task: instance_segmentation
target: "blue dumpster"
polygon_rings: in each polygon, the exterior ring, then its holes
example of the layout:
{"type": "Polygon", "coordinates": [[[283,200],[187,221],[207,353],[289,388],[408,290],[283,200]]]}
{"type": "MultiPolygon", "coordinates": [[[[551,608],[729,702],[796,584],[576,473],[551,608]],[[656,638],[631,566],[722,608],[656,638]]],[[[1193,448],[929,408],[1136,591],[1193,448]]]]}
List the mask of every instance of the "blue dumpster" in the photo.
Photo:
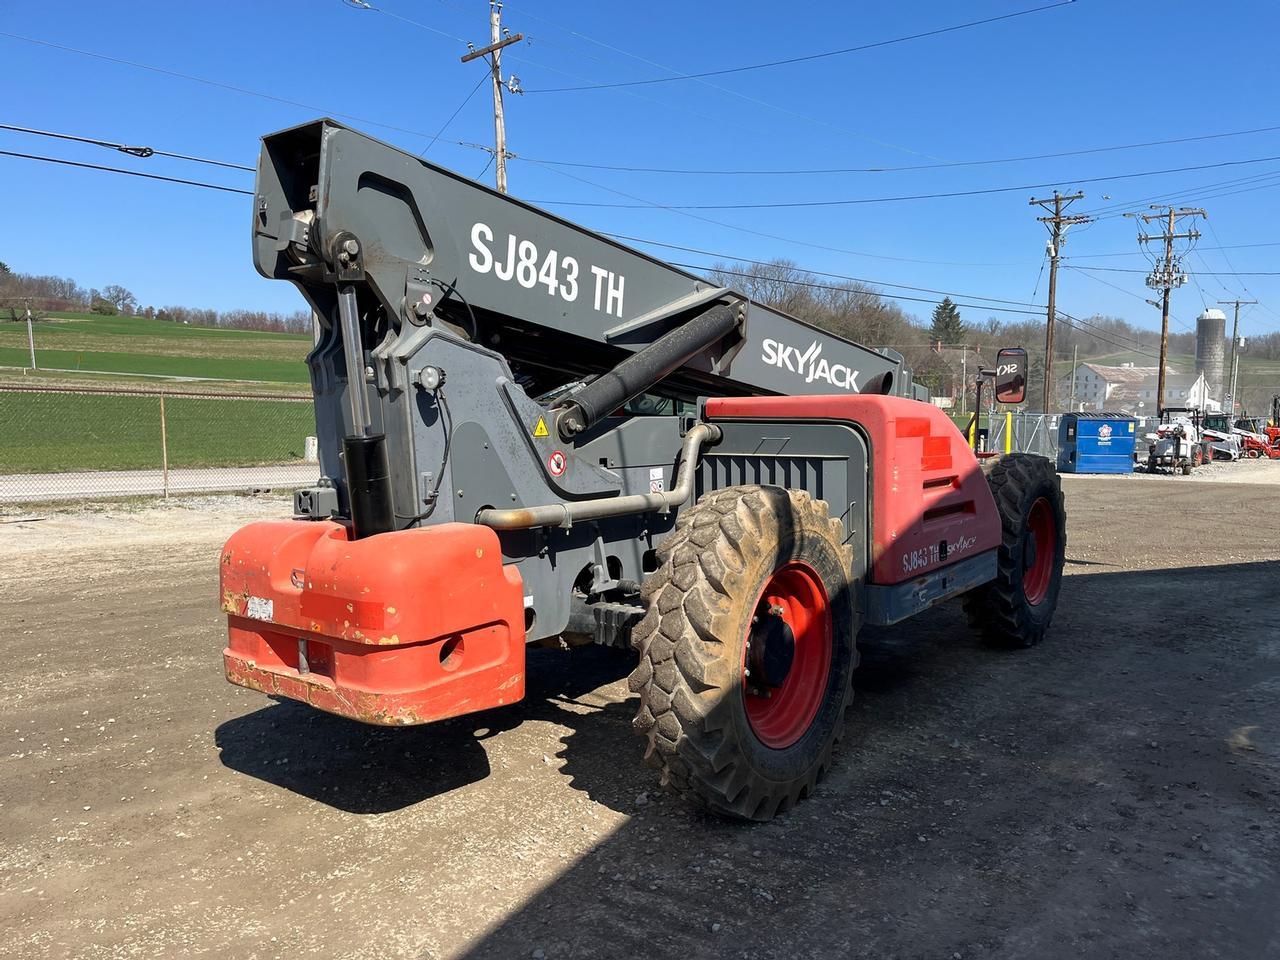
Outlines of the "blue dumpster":
{"type": "Polygon", "coordinates": [[[1068,413],[1062,416],[1059,428],[1057,470],[1064,473],[1131,473],[1134,468],[1134,455],[1136,436],[1136,424],[1133,417],[1111,414],[1068,413]]]}

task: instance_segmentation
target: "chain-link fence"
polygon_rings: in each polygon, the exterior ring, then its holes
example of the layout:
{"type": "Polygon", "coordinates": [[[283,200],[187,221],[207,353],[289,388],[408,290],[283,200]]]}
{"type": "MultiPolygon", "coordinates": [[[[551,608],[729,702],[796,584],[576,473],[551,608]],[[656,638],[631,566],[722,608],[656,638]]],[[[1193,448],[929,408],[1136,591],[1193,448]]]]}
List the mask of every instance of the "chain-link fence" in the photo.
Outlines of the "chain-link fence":
{"type": "MultiPolygon", "coordinates": [[[[983,426],[988,428],[986,449],[995,452],[1020,452],[1037,454],[1056,460],[1058,449],[1058,435],[1062,414],[1040,414],[1025,412],[1015,412],[1007,414],[998,413],[988,419],[984,414],[983,426]]],[[[1145,434],[1155,431],[1158,424],[1158,417],[1139,417],[1134,420],[1138,450],[1146,450],[1145,434]]]]}
{"type": "Polygon", "coordinates": [[[276,394],[229,394],[142,390],[0,386],[0,504],[31,501],[199,492],[233,492],[300,487],[314,482],[318,475],[314,444],[315,422],[311,398],[276,394]]]}

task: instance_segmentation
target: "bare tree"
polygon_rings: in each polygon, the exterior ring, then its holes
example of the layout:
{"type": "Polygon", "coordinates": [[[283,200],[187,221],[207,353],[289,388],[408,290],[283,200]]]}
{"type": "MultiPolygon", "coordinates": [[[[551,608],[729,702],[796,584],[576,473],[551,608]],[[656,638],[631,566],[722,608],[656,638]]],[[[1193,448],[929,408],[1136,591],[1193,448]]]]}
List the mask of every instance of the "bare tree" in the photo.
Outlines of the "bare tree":
{"type": "Polygon", "coordinates": [[[116,307],[118,312],[124,314],[132,314],[136,308],[138,301],[134,294],[122,286],[113,284],[105,287],[101,293],[101,298],[116,307]]]}

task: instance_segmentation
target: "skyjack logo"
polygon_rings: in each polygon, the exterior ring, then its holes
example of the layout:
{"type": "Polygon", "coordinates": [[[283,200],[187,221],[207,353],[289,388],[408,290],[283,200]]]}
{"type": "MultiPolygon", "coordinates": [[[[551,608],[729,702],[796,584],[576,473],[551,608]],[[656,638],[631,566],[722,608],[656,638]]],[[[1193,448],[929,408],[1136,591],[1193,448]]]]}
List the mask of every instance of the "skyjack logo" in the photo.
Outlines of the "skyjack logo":
{"type": "Polygon", "coordinates": [[[831,364],[821,356],[823,347],[816,339],[804,350],[783,344],[773,339],[764,339],[762,346],[762,360],[766,363],[800,374],[808,384],[820,380],[843,389],[857,391],[856,379],[859,372],[839,363],[831,364]]]}

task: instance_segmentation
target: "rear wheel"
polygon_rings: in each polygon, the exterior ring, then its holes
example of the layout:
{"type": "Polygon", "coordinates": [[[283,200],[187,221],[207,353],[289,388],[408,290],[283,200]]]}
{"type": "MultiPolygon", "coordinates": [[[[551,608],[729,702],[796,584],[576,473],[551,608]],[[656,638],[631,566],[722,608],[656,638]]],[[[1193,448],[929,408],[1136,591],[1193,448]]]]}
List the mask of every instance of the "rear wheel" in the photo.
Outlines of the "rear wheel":
{"type": "Polygon", "coordinates": [[[1047,458],[1017,453],[1001,458],[987,476],[1001,521],[1002,541],[998,550],[996,579],[964,596],[964,606],[970,621],[989,643],[1004,647],[1030,647],[1042,640],[1056,608],[1065,556],[1066,531],[1064,506],[1059,478],[1047,458]]]}
{"type": "Polygon", "coordinates": [[[715,491],[682,513],[674,531],[659,548],[660,566],[643,583],[646,614],[631,632],[641,658],[629,684],[641,697],[634,728],[646,741],[645,761],[661,771],[661,783],[724,815],[766,821],[804,797],[827,768],[851,694],[858,615],[849,577],[853,557],[839,521],[831,518],[826,505],[803,492],[772,487],[742,486],[715,491]]]}

